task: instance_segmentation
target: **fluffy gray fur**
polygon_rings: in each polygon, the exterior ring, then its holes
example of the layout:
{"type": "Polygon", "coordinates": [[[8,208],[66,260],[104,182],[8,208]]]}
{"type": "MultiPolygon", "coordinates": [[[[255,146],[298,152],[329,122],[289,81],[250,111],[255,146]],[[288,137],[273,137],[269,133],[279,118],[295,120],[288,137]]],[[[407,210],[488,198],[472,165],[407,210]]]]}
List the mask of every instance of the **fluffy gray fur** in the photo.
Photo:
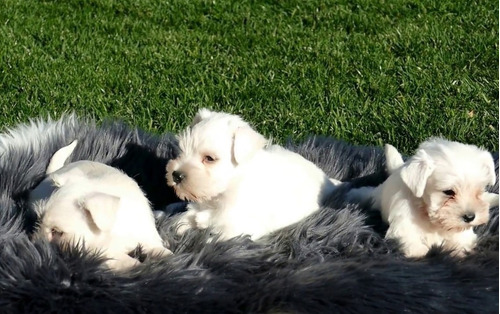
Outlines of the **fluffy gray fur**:
{"type": "MultiPolygon", "coordinates": [[[[126,274],[117,275],[103,268],[99,252],[89,252],[71,247],[56,247],[44,241],[29,241],[35,220],[26,201],[27,192],[42,179],[49,159],[56,150],[77,138],[80,142],[70,160],[88,159],[103,162],[121,169],[137,181],[147,194],[155,209],[174,213],[183,207],[174,205],[179,201],[165,182],[165,164],[178,153],[173,135],[156,136],[113,122],[97,125],[91,121],[68,116],[56,121],[38,121],[12,129],[0,136],[0,306],[4,312],[55,313],[81,312],[104,313],[247,313],[282,312],[305,313],[360,312],[420,312],[431,313],[496,312],[498,308],[498,208],[492,209],[490,223],[477,229],[480,241],[477,252],[459,261],[436,247],[423,259],[406,259],[398,252],[398,244],[383,240],[383,223],[368,205],[349,203],[344,196],[352,186],[375,185],[386,179],[381,148],[353,146],[330,138],[312,138],[300,144],[289,143],[288,147],[316,163],[332,177],[352,181],[333,193],[322,209],[301,222],[270,235],[257,244],[243,236],[220,243],[206,243],[210,231],[190,231],[181,236],[175,234],[174,223],[178,216],[162,216],[157,222],[160,233],[175,254],[162,260],[148,257],[142,265],[126,274]]],[[[498,192],[498,181],[490,190],[498,192]]],[[[498,175],[498,154],[494,154],[497,170],[498,175]]]]}

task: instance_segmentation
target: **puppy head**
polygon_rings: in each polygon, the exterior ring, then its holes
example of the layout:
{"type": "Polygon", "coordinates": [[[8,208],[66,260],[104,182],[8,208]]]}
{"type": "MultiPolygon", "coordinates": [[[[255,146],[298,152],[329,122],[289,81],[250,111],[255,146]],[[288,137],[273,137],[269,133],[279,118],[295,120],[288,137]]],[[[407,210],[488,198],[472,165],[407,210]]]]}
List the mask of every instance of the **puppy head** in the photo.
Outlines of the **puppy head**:
{"type": "Polygon", "coordinates": [[[179,145],[181,152],[178,158],[169,161],[167,165],[167,183],[174,188],[178,196],[183,199],[198,202],[207,201],[226,191],[237,167],[249,161],[255,153],[264,147],[267,143],[266,139],[238,116],[220,112],[215,112],[205,109],[201,109],[194,118],[190,126],[178,136],[179,145]]]}
{"type": "Polygon", "coordinates": [[[38,228],[35,237],[44,238],[50,241],[58,244],[65,243],[73,243],[84,242],[87,247],[102,247],[102,240],[105,239],[113,227],[118,209],[120,205],[120,199],[114,196],[98,192],[84,193],[79,193],[82,187],[80,184],[68,187],[62,187],[58,190],[47,200],[43,200],[36,203],[37,210],[40,214],[38,228]]]}
{"type": "Polygon", "coordinates": [[[494,184],[496,179],[493,160],[490,153],[472,145],[467,145],[438,138],[434,138],[422,143],[414,156],[403,165],[400,174],[402,180],[414,196],[422,200],[431,223],[437,227],[447,231],[461,231],[474,226],[486,223],[489,218],[489,207],[488,196],[485,190],[487,185],[494,184]]]}

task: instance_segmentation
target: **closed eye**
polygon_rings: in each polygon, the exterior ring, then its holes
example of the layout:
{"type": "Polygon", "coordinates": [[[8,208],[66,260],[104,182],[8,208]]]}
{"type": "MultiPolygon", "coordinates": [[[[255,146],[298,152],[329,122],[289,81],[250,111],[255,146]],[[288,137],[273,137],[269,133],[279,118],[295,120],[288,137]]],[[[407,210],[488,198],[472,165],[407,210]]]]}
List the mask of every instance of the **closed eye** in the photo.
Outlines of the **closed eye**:
{"type": "Polygon", "coordinates": [[[216,158],[210,155],[205,155],[203,158],[203,163],[208,164],[214,163],[216,160],[216,158]]]}
{"type": "Polygon", "coordinates": [[[443,191],[444,194],[451,197],[455,196],[456,192],[455,194],[455,191],[454,191],[450,189],[451,190],[447,190],[443,191]]]}
{"type": "Polygon", "coordinates": [[[55,228],[51,228],[50,232],[51,234],[51,241],[57,241],[63,236],[64,232],[63,232],[57,228],[53,227],[55,228]]]}

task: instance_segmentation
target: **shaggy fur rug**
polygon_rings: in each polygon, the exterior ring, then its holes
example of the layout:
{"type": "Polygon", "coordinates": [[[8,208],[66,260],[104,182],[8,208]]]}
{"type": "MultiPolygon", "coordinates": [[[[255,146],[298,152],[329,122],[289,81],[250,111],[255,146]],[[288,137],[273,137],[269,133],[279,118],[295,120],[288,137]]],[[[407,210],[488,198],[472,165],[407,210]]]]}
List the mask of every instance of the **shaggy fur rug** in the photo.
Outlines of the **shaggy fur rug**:
{"type": "MultiPolygon", "coordinates": [[[[400,255],[396,244],[383,239],[385,227],[378,214],[366,206],[350,203],[343,197],[350,187],[381,183],[385,177],[382,152],[379,148],[353,146],[330,138],[314,138],[299,144],[289,143],[288,147],[316,163],[330,176],[342,180],[354,180],[332,194],[325,207],[303,221],[254,243],[244,236],[220,243],[206,243],[208,232],[191,231],[181,236],[174,235],[173,226],[179,206],[167,206],[179,201],[165,182],[165,165],[177,152],[175,139],[172,135],[156,136],[113,122],[97,125],[93,122],[69,116],[57,121],[38,121],[9,130],[0,136],[0,307],[2,312],[55,313],[263,313],[270,312],[315,313],[353,312],[362,313],[395,313],[410,312],[443,313],[497,312],[499,304],[498,241],[498,208],[492,209],[490,223],[477,229],[480,241],[476,253],[458,261],[436,247],[425,258],[409,260],[400,255]],[[35,219],[26,201],[28,191],[38,184],[43,177],[49,159],[57,149],[69,143],[78,138],[79,144],[71,157],[72,161],[83,159],[95,160],[120,168],[140,184],[156,210],[167,211],[157,222],[160,233],[175,255],[161,260],[147,257],[143,264],[125,274],[117,275],[104,268],[98,254],[73,248],[62,249],[43,241],[30,241],[35,219]]],[[[496,169],[498,177],[498,154],[495,154],[496,169]]],[[[491,191],[498,192],[498,181],[491,191]]]]}

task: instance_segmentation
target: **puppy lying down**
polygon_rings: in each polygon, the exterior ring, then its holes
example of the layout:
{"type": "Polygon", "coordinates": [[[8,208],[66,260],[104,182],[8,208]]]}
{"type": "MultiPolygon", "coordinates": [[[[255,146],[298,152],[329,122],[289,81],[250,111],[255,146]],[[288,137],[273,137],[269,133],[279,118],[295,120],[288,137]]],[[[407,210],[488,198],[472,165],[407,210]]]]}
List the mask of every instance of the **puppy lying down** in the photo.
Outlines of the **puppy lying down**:
{"type": "Polygon", "coordinates": [[[35,236],[47,239],[52,242],[61,243],[73,242],[83,244],[87,247],[99,250],[108,258],[107,264],[111,269],[120,270],[136,265],[138,261],[127,254],[132,251],[139,245],[148,253],[158,255],[167,255],[172,253],[168,249],[164,248],[162,240],[157,232],[150,204],[140,188],[135,181],[119,170],[101,163],[90,161],[77,161],[64,166],[64,162],[76,146],[76,141],[54,153],[47,169],[47,177],[29,194],[39,218],[39,225],[35,236]]]}
{"type": "Polygon", "coordinates": [[[431,138],[420,145],[415,155],[405,162],[399,152],[392,145],[386,145],[386,163],[390,176],[384,183],[370,193],[376,207],[381,209],[382,218],[390,225],[385,238],[398,239],[406,256],[417,257],[425,255],[432,245],[443,246],[460,256],[473,249],[476,243],[476,235],[472,228],[488,221],[490,207],[498,206],[498,194],[485,192],[485,187],[495,184],[496,178],[493,159],[490,153],[472,145],[468,145],[439,138],[431,138]]]}
{"type": "Polygon", "coordinates": [[[243,234],[250,235],[253,240],[266,234],[296,222],[320,208],[323,197],[334,189],[335,184],[316,165],[297,154],[277,145],[268,146],[268,141],[238,116],[220,112],[213,112],[202,108],[195,117],[190,127],[178,136],[181,152],[179,157],[174,160],[170,160],[167,166],[167,183],[174,188],[180,198],[190,201],[187,211],[181,220],[179,231],[183,232],[188,228],[204,229],[211,226],[220,235],[220,239],[226,239],[243,234]]]}

